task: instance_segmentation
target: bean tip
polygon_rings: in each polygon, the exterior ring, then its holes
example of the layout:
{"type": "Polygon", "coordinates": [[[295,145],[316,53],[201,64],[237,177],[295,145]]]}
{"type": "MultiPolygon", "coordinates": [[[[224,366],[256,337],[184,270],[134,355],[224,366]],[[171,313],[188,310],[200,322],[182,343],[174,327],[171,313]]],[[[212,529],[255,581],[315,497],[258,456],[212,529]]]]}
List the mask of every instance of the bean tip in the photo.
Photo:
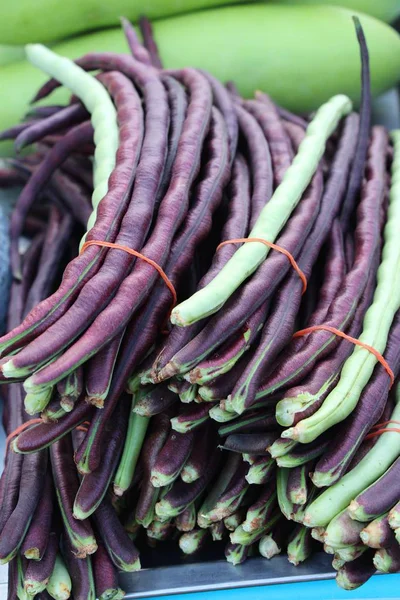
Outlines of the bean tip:
{"type": "Polygon", "coordinates": [[[99,396],[93,396],[89,395],[85,397],[85,402],[89,404],[94,406],[99,409],[103,409],[104,407],[104,398],[103,398],[99,396]]]}
{"type": "Polygon", "coordinates": [[[41,559],[39,548],[35,547],[31,547],[33,548],[26,549],[24,552],[25,559],[26,558],[31,560],[35,560],[37,561],[41,559]]]}
{"type": "Polygon", "coordinates": [[[281,433],[281,437],[285,439],[290,439],[297,440],[298,438],[298,436],[297,427],[293,427],[286,430],[281,433]]]}
{"type": "Polygon", "coordinates": [[[119,486],[115,484],[114,484],[113,488],[114,494],[118,497],[122,497],[124,493],[126,490],[119,486]]]}

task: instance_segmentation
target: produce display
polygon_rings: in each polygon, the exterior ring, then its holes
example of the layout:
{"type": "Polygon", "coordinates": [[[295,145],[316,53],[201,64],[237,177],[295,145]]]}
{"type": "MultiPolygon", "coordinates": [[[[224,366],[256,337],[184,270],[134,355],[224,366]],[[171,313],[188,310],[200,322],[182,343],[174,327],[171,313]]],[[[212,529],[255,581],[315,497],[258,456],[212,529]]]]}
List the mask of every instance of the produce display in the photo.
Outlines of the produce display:
{"type": "Polygon", "coordinates": [[[294,566],[320,551],[331,555],[338,585],[347,590],[358,588],[376,572],[400,572],[400,132],[371,124],[371,89],[374,79],[374,49],[369,46],[369,21],[340,11],[352,33],[359,73],[352,83],[359,113],[346,93],[332,95],[313,112],[300,116],[270,99],[268,86],[246,98],[236,84],[195,65],[169,69],[148,20],[140,20],[141,39],[127,18],[121,21],[130,54],[94,49],[73,61],[40,44],[26,45],[27,60],[46,75],[34,98],[24,95],[18,102],[33,102],[24,119],[1,132],[0,139],[13,141],[16,155],[0,162],[0,188],[22,187],[10,217],[10,266],[12,277],[6,334],[0,337],[0,379],[8,446],[0,486],[0,563],[9,565],[8,599],[117,600],[123,597],[117,573],[139,571],[142,548],[173,544],[188,556],[214,543],[234,566],[257,554],[269,559],[282,552],[294,566]],[[53,92],[63,86],[66,103],[54,103],[53,92]]]}

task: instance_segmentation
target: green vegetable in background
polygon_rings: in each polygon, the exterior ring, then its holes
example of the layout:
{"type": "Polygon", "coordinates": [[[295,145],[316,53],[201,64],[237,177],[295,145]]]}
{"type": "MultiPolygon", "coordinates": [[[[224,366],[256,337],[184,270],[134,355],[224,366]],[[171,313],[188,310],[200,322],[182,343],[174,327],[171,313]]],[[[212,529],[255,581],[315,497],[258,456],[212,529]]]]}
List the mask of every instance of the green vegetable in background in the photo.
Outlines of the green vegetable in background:
{"type": "MultiPolygon", "coordinates": [[[[303,112],[315,109],[333,95],[343,92],[357,103],[360,91],[359,78],[360,66],[359,53],[350,12],[336,7],[256,5],[237,6],[178,17],[155,23],[154,29],[161,55],[166,67],[180,67],[189,65],[206,69],[223,81],[234,80],[243,96],[252,96],[256,88],[268,92],[276,102],[294,111],[303,112]]],[[[393,86],[400,75],[400,37],[393,29],[369,16],[362,15],[361,19],[370,51],[372,91],[376,95],[393,86]]],[[[18,122],[27,109],[27,98],[32,97],[46,77],[24,61],[0,69],[1,85],[0,98],[2,109],[0,113],[0,129],[18,122]]],[[[127,52],[127,45],[119,28],[76,38],[55,46],[55,51],[68,57],[75,58],[89,51],[104,51],[127,52]]],[[[65,92],[56,91],[46,102],[53,103],[67,98],[65,92]]]]}
{"type": "Polygon", "coordinates": [[[23,60],[25,55],[24,48],[21,46],[4,45],[0,45],[0,66],[9,65],[7,64],[13,63],[17,61],[23,60]]]}
{"type": "Polygon", "coordinates": [[[30,42],[46,42],[59,40],[81,32],[117,25],[120,16],[125,16],[134,22],[142,15],[146,15],[149,19],[162,18],[201,9],[240,2],[242,0],[118,0],[111,2],[104,0],[71,0],[64,2],[57,0],[38,0],[34,3],[30,0],[18,0],[14,2],[0,2],[0,39],[3,43],[16,44],[22,44],[30,42]]]}
{"type": "Polygon", "coordinates": [[[276,0],[274,1],[280,4],[284,4],[323,5],[336,5],[355,11],[362,12],[389,23],[393,21],[396,17],[400,15],[400,4],[399,0],[276,0]]]}
{"type": "MultiPolygon", "coordinates": [[[[113,2],[102,0],[70,0],[66,3],[55,0],[38,0],[34,3],[30,0],[18,0],[13,2],[3,1],[0,5],[0,41],[9,44],[22,44],[30,42],[47,42],[60,40],[75,34],[116,25],[118,18],[122,15],[135,22],[142,14],[151,19],[164,18],[201,9],[213,8],[226,4],[233,4],[244,0],[117,0],[113,2]]],[[[399,0],[300,0],[275,0],[280,4],[334,4],[365,13],[389,22],[393,20],[400,12],[399,0]]]]}

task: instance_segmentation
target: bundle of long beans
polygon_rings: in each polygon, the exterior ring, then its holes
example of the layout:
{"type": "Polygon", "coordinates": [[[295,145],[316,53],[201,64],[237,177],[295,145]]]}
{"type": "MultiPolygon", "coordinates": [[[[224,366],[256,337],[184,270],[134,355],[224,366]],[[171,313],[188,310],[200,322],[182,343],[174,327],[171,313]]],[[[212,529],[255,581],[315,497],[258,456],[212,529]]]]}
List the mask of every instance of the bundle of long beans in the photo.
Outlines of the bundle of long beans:
{"type": "Polygon", "coordinates": [[[393,572],[400,569],[400,386],[395,382],[400,370],[400,183],[400,135],[370,124],[368,52],[360,25],[355,23],[362,56],[362,106],[358,116],[345,96],[336,96],[307,119],[290,114],[259,92],[252,101],[240,98],[234,89],[195,69],[163,71],[148,23],[142,21],[144,46],[127,20],[122,23],[133,55],[89,54],[72,63],[37,45],[26,48],[30,59],[53,77],[35,96],[43,99],[61,83],[72,91],[70,105],[33,108],[23,123],[3,133],[2,138],[14,138],[17,151],[35,142],[35,150],[1,165],[1,185],[24,184],[11,218],[12,295],[7,334],[0,339],[2,382],[6,384],[4,423],[10,439],[1,483],[0,561],[10,563],[9,599],[38,597],[115,600],[124,594],[118,587],[118,571],[140,569],[139,546],[177,538],[182,552],[192,554],[210,542],[225,540],[225,558],[236,565],[257,552],[268,559],[285,549],[292,564],[303,562],[316,548],[332,554],[339,584],[347,589],[359,586],[376,571],[393,572]],[[30,240],[27,252],[21,253],[21,235],[30,240]]]}

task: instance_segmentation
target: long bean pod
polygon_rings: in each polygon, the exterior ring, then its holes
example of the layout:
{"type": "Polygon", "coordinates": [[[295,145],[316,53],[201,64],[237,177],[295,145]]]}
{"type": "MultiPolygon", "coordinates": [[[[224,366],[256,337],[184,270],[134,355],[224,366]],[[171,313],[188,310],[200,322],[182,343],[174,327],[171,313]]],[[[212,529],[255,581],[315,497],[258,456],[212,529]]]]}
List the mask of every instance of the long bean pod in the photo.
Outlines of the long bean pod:
{"type": "Polygon", "coordinates": [[[73,515],[75,519],[83,520],[90,516],[96,509],[106,494],[111,480],[115,473],[122,450],[125,435],[127,428],[127,421],[128,405],[124,403],[120,403],[114,414],[113,423],[109,425],[105,438],[105,448],[102,459],[101,465],[92,473],[84,474],[74,500],[73,511],[73,515]]]}
{"type": "Polygon", "coordinates": [[[65,436],[61,439],[53,443],[50,448],[50,455],[56,495],[64,526],[69,542],[73,548],[76,555],[83,558],[95,552],[97,548],[96,542],[91,525],[88,520],[84,520],[80,521],[73,518],[73,505],[75,497],[79,487],[79,482],[77,473],[73,458],[73,449],[71,436],[65,436]]]}
{"type": "Polygon", "coordinates": [[[20,493],[15,507],[5,524],[0,535],[0,562],[3,564],[8,562],[15,557],[22,543],[27,531],[34,512],[38,504],[44,483],[47,467],[47,451],[45,450],[24,457],[22,466],[21,479],[24,483],[23,493],[20,493]]]}
{"type": "Polygon", "coordinates": [[[53,514],[54,494],[53,486],[50,473],[47,473],[44,483],[41,501],[38,503],[23,542],[19,551],[28,559],[41,560],[47,551],[47,546],[51,530],[53,514]]]}

